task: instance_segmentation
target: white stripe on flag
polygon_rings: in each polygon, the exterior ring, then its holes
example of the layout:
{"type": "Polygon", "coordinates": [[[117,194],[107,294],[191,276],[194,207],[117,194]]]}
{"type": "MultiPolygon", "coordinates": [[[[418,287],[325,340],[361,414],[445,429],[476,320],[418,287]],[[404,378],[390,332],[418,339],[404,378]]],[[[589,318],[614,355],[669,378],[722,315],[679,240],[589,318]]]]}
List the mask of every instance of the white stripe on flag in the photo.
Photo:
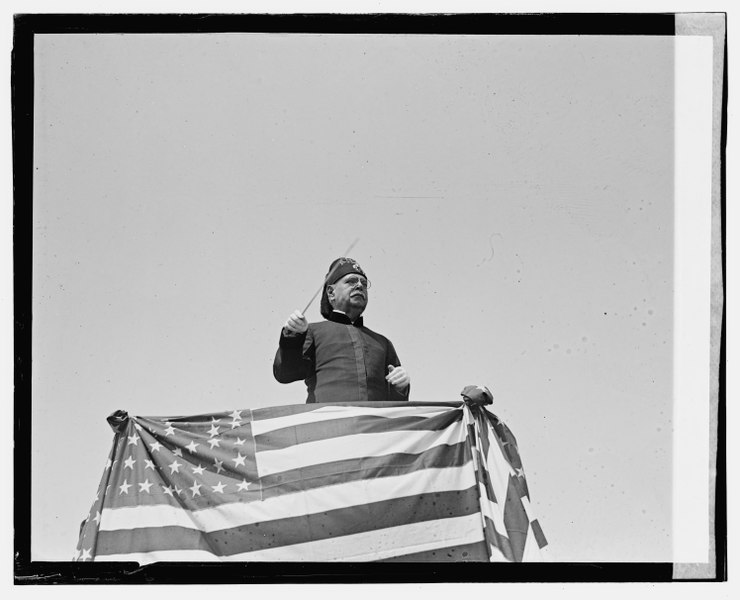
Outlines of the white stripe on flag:
{"type": "Polygon", "coordinates": [[[507,496],[509,483],[509,476],[516,473],[506,459],[497,441],[492,429],[489,432],[489,438],[490,442],[488,455],[484,457],[484,467],[487,473],[493,489],[497,501],[503,509],[507,496]]]}
{"type": "Polygon", "coordinates": [[[493,502],[484,495],[481,495],[480,503],[481,513],[484,517],[488,517],[492,521],[497,532],[504,535],[507,535],[507,531],[504,520],[503,515],[505,504],[505,499],[499,504],[493,502]]]}
{"type": "Polygon", "coordinates": [[[538,544],[536,540],[532,526],[530,525],[527,532],[522,560],[522,562],[543,562],[544,560],[538,544]]]}
{"type": "Polygon", "coordinates": [[[136,562],[142,565],[158,562],[203,562],[224,561],[228,559],[216,556],[210,552],[202,550],[188,549],[183,550],[174,550],[143,552],[125,553],[118,554],[98,555],[94,556],[94,562],[136,562]]]}
{"type": "Polygon", "coordinates": [[[490,558],[490,562],[511,562],[495,545],[489,544],[488,546],[490,558]]]}
{"type": "Polygon", "coordinates": [[[476,484],[471,462],[459,467],[425,469],[401,475],[349,482],[279,496],[249,503],[235,503],[194,511],[190,511],[169,505],[140,506],[103,510],[99,528],[102,532],[138,528],[176,526],[208,532],[261,522],[306,515],[418,494],[464,490],[476,484]]]}
{"type": "Polygon", "coordinates": [[[299,468],[341,460],[387,455],[393,453],[404,453],[417,454],[437,446],[460,443],[466,439],[466,432],[461,422],[441,431],[392,431],[380,433],[357,434],[308,442],[280,449],[255,452],[257,468],[260,477],[299,468]]]}
{"type": "Polygon", "coordinates": [[[380,560],[396,556],[483,541],[483,534],[478,513],[466,516],[416,523],[361,533],[219,557],[201,550],[179,551],[164,551],[96,556],[95,561],[134,561],[144,564],[157,561],[216,561],[231,562],[254,561],[308,561],[312,562],[380,560]]]}
{"type": "Polygon", "coordinates": [[[288,427],[343,418],[353,418],[363,416],[376,416],[384,418],[394,418],[411,416],[416,417],[431,417],[451,411],[460,409],[454,407],[446,406],[439,407],[433,406],[418,406],[382,408],[378,407],[329,406],[319,408],[310,412],[304,412],[286,416],[252,421],[251,425],[253,436],[288,427]]]}

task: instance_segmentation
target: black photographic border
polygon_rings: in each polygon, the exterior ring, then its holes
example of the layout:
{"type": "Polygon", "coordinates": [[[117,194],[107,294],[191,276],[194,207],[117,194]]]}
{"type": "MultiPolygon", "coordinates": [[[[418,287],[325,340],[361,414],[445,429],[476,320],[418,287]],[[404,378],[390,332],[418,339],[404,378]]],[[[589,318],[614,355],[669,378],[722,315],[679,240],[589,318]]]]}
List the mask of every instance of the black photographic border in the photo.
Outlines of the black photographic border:
{"type": "MultiPolygon", "coordinates": [[[[160,563],[144,566],[132,563],[31,562],[30,526],[31,486],[30,482],[32,397],[31,382],[33,165],[34,35],[53,33],[210,33],[233,32],[279,33],[404,34],[473,35],[603,35],[676,36],[676,15],[667,13],[551,13],[543,14],[95,14],[15,14],[11,73],[12,99],[14,215],[13,221],[14,303],[14,580],[16,584],[118,584],[291,583],[566,582],[665,582],[675,580],[673,563],[525,563],[521,564],[445,563],[160,563]]],[[[714,496],[714,579],[680,579],[684,581],[725,581],[727,577],[726,397],[726,307],[721,320],[719,374],[719,393],[717,407],[716,486],[714,496]]],[[[726,281],[726,233],[727,43],[725,35],[720,149],[722,278],[726,281]]]]}

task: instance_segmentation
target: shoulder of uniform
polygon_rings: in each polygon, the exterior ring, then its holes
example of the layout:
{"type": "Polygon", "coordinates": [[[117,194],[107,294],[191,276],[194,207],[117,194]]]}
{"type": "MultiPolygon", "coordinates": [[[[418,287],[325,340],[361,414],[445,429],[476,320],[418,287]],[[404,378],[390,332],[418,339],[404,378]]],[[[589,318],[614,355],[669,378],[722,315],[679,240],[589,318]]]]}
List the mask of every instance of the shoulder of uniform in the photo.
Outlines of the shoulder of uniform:
{"type": "Polygon", "coordinates": [[[367,334],[376,339],[381,340],[387,343],[389,341],[387,337],[371,329],[364,325],[363,324],[362,330],[367,334]]]}
{"type": "Polygon", "coordinates": [[[309,323],[309,328],[313,331],[324,331],[336,326],[340,325],[340,324],[327,320],[323,320],[325,321],[321,321],[309,323]]]}

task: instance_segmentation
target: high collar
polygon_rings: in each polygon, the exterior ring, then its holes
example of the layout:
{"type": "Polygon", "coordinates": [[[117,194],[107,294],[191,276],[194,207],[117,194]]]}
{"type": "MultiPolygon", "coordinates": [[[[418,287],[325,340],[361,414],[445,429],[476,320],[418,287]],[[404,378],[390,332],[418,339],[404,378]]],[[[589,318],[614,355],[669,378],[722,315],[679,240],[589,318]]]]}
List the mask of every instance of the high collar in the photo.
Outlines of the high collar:
{"type": "Polygon", "coordinates": [[[345,324],[352,324],[357,327],[363,327],[363,318],[361,314],[354,322],[354,324],[346,314],[335,310],[331,312],[328,318],[329,321],[345,324]]]}

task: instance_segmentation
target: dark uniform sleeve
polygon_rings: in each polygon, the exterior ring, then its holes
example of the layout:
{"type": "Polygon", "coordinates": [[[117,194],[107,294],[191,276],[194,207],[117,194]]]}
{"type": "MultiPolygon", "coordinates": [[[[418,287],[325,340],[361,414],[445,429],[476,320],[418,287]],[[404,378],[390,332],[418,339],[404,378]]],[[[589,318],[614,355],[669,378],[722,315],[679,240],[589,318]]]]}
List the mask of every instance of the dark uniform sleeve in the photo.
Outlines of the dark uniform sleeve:
{"type": "Polygon", "coordinates": [[[309,328],[306,333],[294,336],[285,336],[281,331],[278,349],[273,363],[273,373],[276,380],[281,383],[289,383],[307,378],[313,374],[315,369],[312,350],[313,346],[313,337],[309,328]]]}
{"type": "MultiPolygon", "coordinates": [[[[410,385],[405,388],[403,392],[398,391],[394,386],[389,385],[389,401],[405,401],[409,400],[410,392],[410,385]]],[[[399,358],[392,343],[388,339],[387,344],[386,365],[393,365],[394,367],[401,366],[401,363],[399,358]]]]}

